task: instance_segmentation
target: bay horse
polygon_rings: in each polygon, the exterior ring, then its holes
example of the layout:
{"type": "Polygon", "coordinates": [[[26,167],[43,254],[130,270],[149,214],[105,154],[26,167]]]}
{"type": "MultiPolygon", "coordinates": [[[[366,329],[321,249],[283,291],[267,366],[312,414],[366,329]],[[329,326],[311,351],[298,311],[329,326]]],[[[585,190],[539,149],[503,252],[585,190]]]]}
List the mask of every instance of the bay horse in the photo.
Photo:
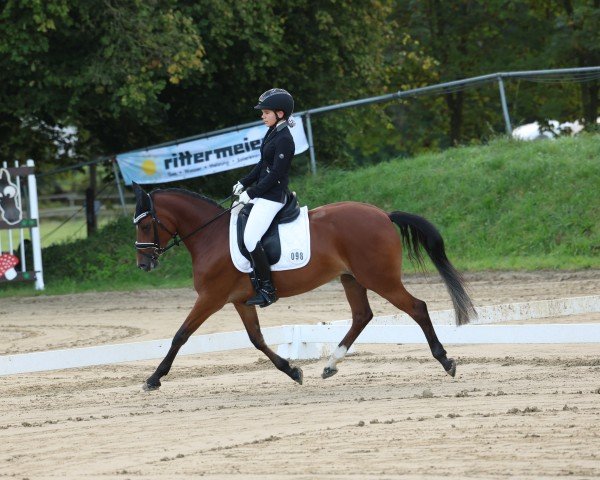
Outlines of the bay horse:
{"type": "MultiPolygon", "coordinates": [[[[410,257],[422,264],[421,247],[426,251],[445,283],[454,306],[457,325],[466,324],[475,312],[461,276],[447,258],[442,237],[432,224],[420,216],[397,211],[388,213],[372,205],[354,202],[340,202],[319,207],[309,211],[311,259],[307,265],[299,269],[273,272],[273,280],[279,297],[289,297],[310,291],[336,278],[340,278],[353,315],[351,327],[329,359],[321,377],[327,378],[337,373],[337,364],[373,317],[367,296],[367,289],[375,292],[412,317],[423,331],[434,358],[438,360],[449,375],[455,376],[457,362],[448,356],[437,337],[425,303],[409,294],[401,281],[402,239],[410,257]],[[401,230],[399,236],[394,224],[401,230]]],[[[203,195],[179,188],[156,189],[148,193],[134,182],[137,261],[139,269],[150,271],[157,266],[159,256],[173,246],[183,242],[190,252],[193,266],[194,287],[198,295],[194,306],[174,337],[169,352],[145,383],[144,390],[155,390],[161,386],[161,378],[167,375],[179,350],[204,321],[228,303],[232,303],[240,316],[252,344],[266,355],[278,369],[302,385],[303,371],[278,355],[266,345],[260,327],[256,307],[244,304],[255,293],[248,274],[238,271],[232,262],[229,249],[229,231],[230,211],[203,195]]]]}

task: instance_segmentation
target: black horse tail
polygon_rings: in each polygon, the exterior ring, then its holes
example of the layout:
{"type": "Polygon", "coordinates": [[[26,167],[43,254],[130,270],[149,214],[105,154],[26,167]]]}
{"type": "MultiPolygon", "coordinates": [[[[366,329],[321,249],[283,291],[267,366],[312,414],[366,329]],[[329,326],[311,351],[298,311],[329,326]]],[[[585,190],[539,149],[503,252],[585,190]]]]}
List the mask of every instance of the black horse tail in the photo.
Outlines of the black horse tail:
{"type": "Polygon", "coordinates": [[[443,238],[434,225],[424,218],[416,215],[399,211],[388,213],[389,219],[399,227],[402,240],[407,249],[408,257],[422,268],[424,268],[423,258],[419,247],[423,247],[444,281],[454,307],[456,318],[456,324],[460,326],[469,323],[470,317],[476,317],[476,313],[471,300],[465,289],[465,282],[461,275],[454,267],[446,256],[443,238]]]}

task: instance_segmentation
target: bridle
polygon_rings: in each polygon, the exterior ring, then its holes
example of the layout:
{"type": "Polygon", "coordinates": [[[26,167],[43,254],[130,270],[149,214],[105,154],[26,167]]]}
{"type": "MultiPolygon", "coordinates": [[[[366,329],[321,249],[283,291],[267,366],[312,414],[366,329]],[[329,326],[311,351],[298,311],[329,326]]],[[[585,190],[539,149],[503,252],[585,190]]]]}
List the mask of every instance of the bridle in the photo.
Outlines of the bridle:
{"type": "MultiPolygon", "coordinates": [[[[219,218],[232,210],[233,206],[224,210],[207,222],[183,237],[179,236],[178,232],[173,232],[164,225],[157,216],[155,211],[153,199],[151,194],[147,194],[150,205],[149,209],[133,218],[133,223],[136,227],[145,217],[149,216],[152,218],[153,232],[154,235],[153,242],[135,242],[135,247],[141,255],[156,263],[161,255],[175,246],[179,246],[182,242],[200,231],[215,221],[219,218]],[[171,236],[171,242],[164,247],[160,245],[159,231],[158,230],[159,226],[171,236]],[[152,255],[141,251],[152,249],[152,255]]],[[[231,199],[233,194],[217,204],[221,205],[231,199]]]]}

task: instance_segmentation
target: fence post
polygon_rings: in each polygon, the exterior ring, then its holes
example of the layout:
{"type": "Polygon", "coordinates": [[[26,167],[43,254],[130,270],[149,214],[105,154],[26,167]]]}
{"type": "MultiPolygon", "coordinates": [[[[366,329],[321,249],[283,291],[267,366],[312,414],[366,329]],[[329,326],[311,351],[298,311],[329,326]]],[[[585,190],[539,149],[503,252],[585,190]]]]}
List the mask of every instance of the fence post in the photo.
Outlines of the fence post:
{"type": "MultiPolygon", "coordinates": [[[[43,270],[41,250],[41,242],[39,224],[38,197],[37,194],[37,183],[35,173],[27,175],[28,185],[29,201],[30,215],[31,219],[35,220],[35,226],[31,228],[31,236],[33,256],[33,266],[35,273],[35,286],[36,290],[44,290],[43,270]]],[[[27,167],[34,167],[35,163],[32,159],[28,159],[26,163],[27,167]]]]}
{"type": "Polygon", "coordinates": [[[119,169],[118,170],[116,159],[113,158],[112,160],[114,175],[115,173],[115,181],[117,186],[118,192],[124,215],[128,214],[127,213],[124,195],[120,180],[119,169]]]}
{"type": "Polygon", "coordinates": [[[498,82],[499,88],[502,107],[505,124],[506,133],[510,136],[512,133],[512,128],[507,105],[504,87],[502,76],[500,73],[498,76],[498,82]]]}
{"type": "Polygon", "coordinates": [[[86,213],[87,233],[88,238],[97,232],[97,224],[95,207],[96,181],[96,164],[91,164],[89,168],[90,178],[90,186],[86,190],[86,213]]]}
{"type": "MultiPolygon", "coordinates": [[[[24,232],[21,227],[19,230],[19,239],[20,259],[21,271],[24,272],[27,270],[26,258],[25,245],[24,232]]],[[[21,177],[17,174],[16,179],[17,187],[21,200],[21,207],[23,210],[24,206],[23,198],[21,192],[22,192],[21,183],[21,177]]],[[[19,166],[19,162],[15,161],[14,165],[18,168],[19,166]]]]}
{"type": "Polygon", "coordinates": [[[306,116],[306,123],[309,148],[310,159],[311,167],[311,171],[314,176],[316,173],[316,161],[314,149],[312,130],[310,115],[310,112],[307,112],[305,118],[306,116]]]}

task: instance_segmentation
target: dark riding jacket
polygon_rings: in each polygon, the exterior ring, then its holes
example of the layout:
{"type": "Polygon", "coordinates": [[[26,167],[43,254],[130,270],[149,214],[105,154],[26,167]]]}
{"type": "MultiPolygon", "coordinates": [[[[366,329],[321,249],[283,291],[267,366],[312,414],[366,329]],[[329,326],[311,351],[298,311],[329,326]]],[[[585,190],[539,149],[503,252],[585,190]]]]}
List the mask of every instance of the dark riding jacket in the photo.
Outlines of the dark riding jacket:
{"type": "Polygon", "coordinates": [[[285,202],[285,197],[288,190],[290,166],[295,150],[295,144],[287,123],[283,123],[277,126],[269,128],[262,142],[261,149],[261,159],[248,175],[242,178],[240,182],[245,188],[250,198],[263,198],[281,203],[285,202]],[[254,183],[250,188],[246,188],[254,183]]]}

